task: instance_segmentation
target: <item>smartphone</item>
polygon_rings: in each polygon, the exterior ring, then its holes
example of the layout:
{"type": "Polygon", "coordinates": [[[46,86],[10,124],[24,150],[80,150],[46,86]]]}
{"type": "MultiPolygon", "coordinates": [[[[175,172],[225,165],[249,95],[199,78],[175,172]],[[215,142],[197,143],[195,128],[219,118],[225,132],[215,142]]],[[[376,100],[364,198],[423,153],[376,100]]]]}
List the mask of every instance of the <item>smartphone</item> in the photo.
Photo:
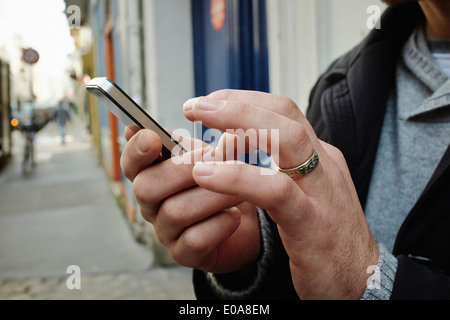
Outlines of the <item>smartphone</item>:
{"type": "Polygon", "coordinates": [[[113,114],[127,126],[135,125],[143,129],[149,129],[155,132],[161,139],[163,146],[162,152],[159,160],[165,160],[169,159],[173,156],[180,156],[185,152],[184,148],[143,109],[122,90],[119,86],[109,79],[105,77],[99,77],[91,80],[87,85],[87,90],[99,99],[101,103],[107,107],[113,114]]]}

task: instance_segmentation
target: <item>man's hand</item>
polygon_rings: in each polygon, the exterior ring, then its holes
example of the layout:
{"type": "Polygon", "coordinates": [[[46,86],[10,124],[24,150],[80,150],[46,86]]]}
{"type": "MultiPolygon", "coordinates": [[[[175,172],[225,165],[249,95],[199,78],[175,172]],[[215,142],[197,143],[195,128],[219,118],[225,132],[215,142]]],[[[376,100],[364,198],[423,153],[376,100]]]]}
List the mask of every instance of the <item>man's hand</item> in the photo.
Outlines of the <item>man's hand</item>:
{"type": "MultiPolygon", "coordinates": [[[[151,130],[140,130],[134,126],[125,129],[125,137],[129,141],[121,158],[121,165],[124,175],[132,182],[135,196],[140,206],[143,217],[154,225],[157,237],[164,244],[175,261],[184,266],[216,273],[230,273],[247,269],[256,263],[260,249],[259,224],[255,206],[245,202],[240,197],[221,194],[197,186],[192,174],[195,159],[200,159],[211,149],[206,147],[191,151],[183,155],[184,159],[174,159],[154,164],[162,149],[161,139],[151,130]]],[[[194,144],[185,136],[182,140],[183,147],[187,150],[194,144]]]]}
{"type": "MultiPolygon", "coordinates": [[[[192,99],[184,105],[185,116],[192,121],[201,121],[205,126],[223,131],[230,129],[252,130],[266,134],[272,130],[278,130],[279,140],[276,147],[273,139],[259,135],[258,146],[268,153],[277,149],[279,154],[274,154],[274,160],[280,168],[295,168],[309,159],[315,149],[321,161],[314,171],[304,177],[294,181],[284,174],[277,172],[269,174],[254,166],[234,162],[198,162],[193,168],[193,180],[201,187],[212,192],[217,198],[217,194],[228,195],[266,209],[278,226],[283,243],[289,256],[293,282],[299,296],[303,299],[359,299],[366,287],[366,283],[369,276],[366,271],[369,266],[378,264],[378,248],[365,220],[363,212],[344,158],[340,151],[330,145],[318,140],[310,125],[296,105],[288,98],[256,92],[225,90],[217,92],[207,97],[192,99]],[[262,146],[261,141],[271,142],[262,146]]],[[[209,238],[205,235],[204,242],[209,238]]]]}

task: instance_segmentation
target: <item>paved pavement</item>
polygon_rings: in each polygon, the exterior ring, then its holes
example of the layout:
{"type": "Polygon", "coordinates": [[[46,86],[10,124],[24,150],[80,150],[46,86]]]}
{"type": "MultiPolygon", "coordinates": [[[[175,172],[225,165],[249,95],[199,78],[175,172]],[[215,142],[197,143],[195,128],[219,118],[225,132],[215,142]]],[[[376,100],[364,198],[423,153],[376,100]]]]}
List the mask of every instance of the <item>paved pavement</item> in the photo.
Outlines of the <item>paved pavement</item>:
{"type": "Polygon", "coordinates": [[[22,136],[14,134],[15,156],[8,166],[0,171],[0,299],[187,299],[194,299],[190,270],[179,267],[161,268],[155,266],[152,252],[145,246],[136,242],[122,212],[113,197],[107,177],[99,164],[88,135],[80,121],[74,121],[68,128],[68,139],[65,145],[61,145],[55,124],[51,123],[36,137],[36,168],[30,177],[24,178],[21,174],[20,167],[22,136]],[[73,274],[66,271],[70,265],[79,266],[81,274],[80,283],[81,289],[68,290],[67,281],[73,274]]]}

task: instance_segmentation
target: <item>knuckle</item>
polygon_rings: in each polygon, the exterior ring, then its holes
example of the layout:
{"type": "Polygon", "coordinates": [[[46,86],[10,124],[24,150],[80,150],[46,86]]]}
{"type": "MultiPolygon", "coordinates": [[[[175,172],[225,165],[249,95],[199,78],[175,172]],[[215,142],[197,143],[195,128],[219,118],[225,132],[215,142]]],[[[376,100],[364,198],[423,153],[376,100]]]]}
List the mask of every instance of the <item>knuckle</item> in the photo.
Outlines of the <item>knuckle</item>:
{"type": "Polygon", "coordinates": [[[160,204],[150,205],[152,204],[144,204],[146,203],[139,204],[139,202],[138,202],[141,215],[145,220],[153,225],[157,224],[157,218],[160,207],[160,204]]]}
{"type": "Polygon", "coordinates": [[[211,251],[208,242],[203,240],[201,235],[196,231],[195,232],[188,228],[183,234],[181,238],[174,242],[166,246],[168,249],[171,256],[175,261],[181,265],[192,268],[197,269],[202,269],[207,262],[209,258],[208,256],[211,251]]]}
{"type": "Polygon", "coordinates": [[[147,210],[145,210],[142,208],[140,208],[141,215],[145,220],[146,221],[152,224],[154,223],[154,219],[152,214],[147,210]]]}
{"type": "Polygon", "coordinates": [[[279,207],[280,203],[297,203],[298,191],[298,187],[290,178],[283,174],[280,173],[273,176],[272,177],[271,183],[268,184],[268,191],[267,193],[271,195],[266,199],[265,203],[265,209],[269,211],[276,211],[279,207]]]}
{"type": "Polygon", "coordinates": [[[252,112],[253,108],[251,107],[250,103],[242,101],[231,103],[228,105],[226,110],[234,117],[232,118],[241,119],[250,119],[252,116],[252,112]]]}
{"type": "Polygon", "coordinates": [[[155,205],[156,203],[155,199],[153,197],[152,187],[150,183],[148,183],[148,179],[147,179],[145,174],[143,173],[142,173],[137,175],[133,182],[133,192],[135,196],[136,200],[141,206],[144,205],[155,205]]]}
{"type": "Polygon", "coordinates": [[[277,181],[273,185],[273,191],[272,189],[275,199],[274,203],[283,203],[293,198],[296,192],[297,185],[290,180],[283,176],[282,177],[282,178],[274,180],[277,181]]]}
{"type": "Polygon", "coordinates": [[[160,224],[156,222],[154,225],[154,233],[157,240],[163,245],[167,248],[169,248],[171,243],[171,242],[168,238],[166,233],[164,231],[165,229],[161,227],[161,225],[160,224]]]}
{"type": "Polygon", "coordinates": [[[193,259],[191,254],[189,253],[187,248],[183,246],[179,241],[178,243],[171,245],[168,246],[168,250],[173,260],[177,262],[177,263],[186,267],[192,268],[193,266],[192,259],[193,259]]]}
{"type": "Polygon", "coordinates": [[[182,226],[184,223],[185,212],[188,210],[188,205],[184,203],[185,202],[180,200],[176,197],[171,197],[173,198],[168,199],[162,204],[159,212],[161,223],[165,225],[176,226],[182,226]]]}
{"type": "Polygon", "coordinates": [[[146,197],[146,192],[144,191],[146,188],[141,177],[141,175],[137,175],[133,183],[133,192],[137,201],[140,203],[144,201],[146,197]]]}
{"type": "MultiPolygon", "coordinates": [[[[347,161],[342,151],[334,146],[323,142],[322,145],[327,156],[332,159],[335,164],[342,168],[347,167],[347,161]]],[[[325,158],[323,157],[322,156],[321,162],[325,162],[325,158]]]]}
{"type": "Polygon", "coordinates": [[[240,163],[236,163],[231,166],[227,165],[230,169],[232,168],[232,170],[228,170],[227,171],[227,175],[226,175],[229,182],[229,185],[239,185],[241,182],[241,177],[243,176],[244,172],[244,164],[240,163]]]}
{"type": "Polygon", "coordinates": [[[188,232],[185,236],[185,243],[187,252],[188,252],[194,256],[199,257],[201,257],[207,255],[210,251],[209,243],[202,232],[198,232],[200,231],[198,230],[195,232],[188,232]]]}
{"type": "Polygon", "coordinates": [[[341,150],[333,146],[330,146],[330,150],[329,153],[334,159],[338,160],[339,163],[345,163],[346,161],[345,157],[341,150]]]}
{"type": "Polygon", "coordinates": [[[132,181],[134,178],[134,170],[132,170],[133,166],[130,163],[128,153],[128,148],[126,147],[123,153],[120,158],[120,166],[123,174],[128,180],[132,181]]]}
{"type": "Polygon", "coordinates": [[[308,141],[309,137],[305,128],[300,124],[298,122],[290,121],[289,125],[288,126],[288,134],[286,138],[287,140],[288,146],[292,148],[297,148],[305,145],[308,141]]]}
{"type": "Polygon", "coordinates": [[[228,98],[232,91],[231,89],[223,89],[216,91],[212,93],[207,97],[209,97],[214,99],[225,100],[228,98]]]}
{"type": "Polygon", "coordinates": [[[291,98],[284,96],[277,96],[278,103],[277,104],[279,107],[279,112],[284,116],[291,119],[298,119],[298,118],[301,114],[301,112],[299,108],[296,104],[291,98]]]}

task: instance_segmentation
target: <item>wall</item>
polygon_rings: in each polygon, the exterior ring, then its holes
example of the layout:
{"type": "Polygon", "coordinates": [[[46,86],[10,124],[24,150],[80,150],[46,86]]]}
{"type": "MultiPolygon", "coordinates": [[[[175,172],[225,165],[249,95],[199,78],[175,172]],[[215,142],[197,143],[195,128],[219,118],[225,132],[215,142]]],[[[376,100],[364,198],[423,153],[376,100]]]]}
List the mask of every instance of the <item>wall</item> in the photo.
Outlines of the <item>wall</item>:
{"type": "Polygon", "coordinates": [[[193,125],[185,119],[182,110],[182,106],[185,101],[194,96],[194,80],[191,5],[191,1],[181,0],[153,0],[151,1],[142,1],[144,17],[143,21],[144,31],[144,59],[146,80],[145,87],[147,108],[157,121],[169,129],[184,128],[193,131],[193,125]]]}
{"type": "Polygon", "coordinates": [[[269,47],[271,81],[271,92],[291,97],[304,112],[307,108],[309,93],[319,76],[331,62],[349,50],[364,38],[370,31],[366,23],[370,16],[367,12],[367,8],[371,5],[379,5],[382,11],[386,6],[378,0],[267,0],[268,12],[269,47]]]}

